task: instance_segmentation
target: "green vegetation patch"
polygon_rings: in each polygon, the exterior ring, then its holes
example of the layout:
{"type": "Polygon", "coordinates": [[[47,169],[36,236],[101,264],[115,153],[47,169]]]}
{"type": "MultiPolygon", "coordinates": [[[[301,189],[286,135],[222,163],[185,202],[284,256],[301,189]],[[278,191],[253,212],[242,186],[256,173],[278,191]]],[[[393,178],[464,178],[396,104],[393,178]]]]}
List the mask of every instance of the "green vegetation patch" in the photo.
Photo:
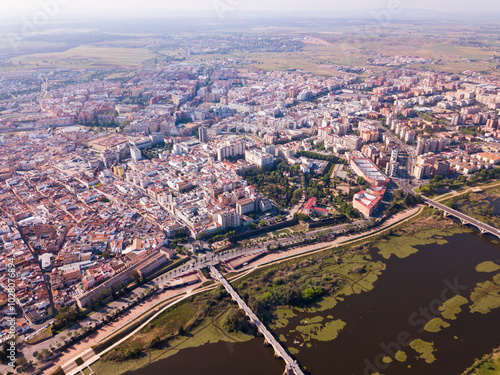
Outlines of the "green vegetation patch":
{"type": "Polygon", "coordinates": [[[31,338],[32,339],[26,341],[27,344],[32,345],[37,344],[43,341],[52,337],[53,335],[52,329],[50,326],[35,336],[31,338]]]}
{"type": "Polygon", "coordinates": [[[303,321],[306,324],[310,324],[321,323],[324,319],[324,317],[320,316],[314,316],[316,317],[309,318],[303,321]]]}
{"type": "Polygon", "coordinates": [[[325,341],[323,342],[331,341],[337,338],[339,332],[345,327],[346,323],[340,319],[325,323],[324,325],[318,323],[312,324],[301,325],[296,327],[296,330],[301,333],[302,337],[305,342],[312,340],[325,341]]]}
{"type": "Polygon", "coordinates": [[[464,297],[459,295],[457,295],[444,302],[438,309],[442,312],[442,316],[447,319],[452,320],[456,319],[456,316],[462,311],[461,306],[467,304],[468,300],[464,297]]]}
{"type": "Polygon", "coordinates": [[[486,355],[480,360],[481,362],[478,367],[474,370],[470,371],[467,371],[463,374],[470,375],[496,375],[500,374],[500,348],[497,348],[492,354],[486,355]]]}
{"type": "Polygon", "coordinates": [[[395,359],[400,362],[405,362],[407,360],[407,356],[405,352],[403,351],[397,351],[395,355],[395,359]]]}
{"type": "Polygon", "coordinates": [[[470,307],[470,310],[472,313],[477,312],[484,314],[488,313],[492,310],[500,307],[500,286],[498,281],[500,281],[500,277],[493,279],[497,282],[487,281],[482,283],[478,283],[476,287],[471,294],[470,298],[473,303],[470,307]]]}
{"type": "Polygon", "coordinates": [[[476,269],[477,272],[488,272],[486,273],[498,271],[500,268],[500,266],[495,263],[491,261],[486,261],[477,265],[475,269],[476,269]]]}
{"type": "Polygon", "coordinates": [[[300,325],[296,327],[296,331],[297,331],[301,334],[303,341],[307,342],[311,340],[312,336],[322,328],[322,324],[309,324],[305,325],[300,325]]]}
{"type": "Polygon", "coordinates": [[[80,357],[78,357],[75,361],[76,365],[79,366],[83,365],[84,363],[83,359],[80,357]]]}
{"type": "MultiPolygon", "coordinates": [[[[337,303],[338,303],[339,299],[332,296],[325,296],[319,301],[314,304],[314,307],[310,307],[306,309],[307,312],[312,313],[320,312],[332,309],[337,303]]],[[[331,319],[334,317],[330,318],[331,319]]]]}
{"type": "Polygon", "coordinates": [[[431,320],[425,325],[424,330],[435,333],[441,331],[442,328],[447,328],[451,325],[450,324],[443,320],[439,318],[435,318],[431,320]]]}
{"type": "Polygon", "coordinates": [[[392,362],[393,362],[392,358],[388,356],[384,356],[382,359],[382,362],[388,364],[392,362]]]}
{"type": "Polygon", "coordinates": [[[346,323],[339,319],[333,321],[327,322],[324,327],[313,335],[313,338],[320,341],[329,341],[333,340],[338,337],[339,332],[345,327],[346,323]]]}
{"type": "MultiPolygon", "coordinates": [[[[449,242],[443,238],[443,230],[438,228],[423,231],[415,233],[411,236],[393,236],[386,240],[381,240],[374,245],[380,250],[378,253],[388,260],[393,255],[394,255],[400,258],[405,258],[419,251],[415,246],[419,246],[433,244],[437,243],[440,246],[449,242]]],[[[453,232],[448,230],[446,234],[453,234],[453,232]]]]}
{"type": "Polygon", "coordinates": [[[255,331],[242,310],[238,309],[224,289],[220,287],[211,291],[194,296],[170,308],[163,313],[130,338],[106,354],[103,359],[95,364],[97,373],[119,375],[125,372],[136,370],[152,362],[166,358],[185,348],[197,347],[209,343],[215,343],[220,341],[231,342],[244,342],[253,338],[255,331]],[[115,366],[118,361],[121,366],[115,366]]]}
{"type": "Polygon", "coordinates": [[[300,352],[299,351],[297,348],[293,347],[288,347],[288,351],[293,355],[296,355],[300,352]]]}
{"type": "Polygon", "coordinates": [[[292,309],[283,308],[279,308],[274,311],[274,316],[273,323],[270,327],[274,329],[281,328],[285,328],[289,323],[289,319],[295,317],[296,315],[293,311],[292,309]]]}
{"type": "Polygon", "coordinates": [[[292,312],[298,309],[311,315],[307,320],[315,318],[319,312],[330,310],[342,299],[341,295],[348,295],[371,290],[374,283],[386,267],[384,263],[367,259],[364,252],[367,248],[357,247],[358,253],[341,253],[342,249],[336,249],[277,264],[261,269],[234,282],[235,287],[241,296],[245,298],[250,308],[265,321],[272,324],[272,328],[283,328],[289,324],[288,320],[296,314],[292,312]]]}
{"type": "Polygon", "coordinates": [[[427,342],[423,340],[419,339],[415,339],[410,343],[410,347],[420,354],[420,358],[425,360],[426,363],[433,363],[436,359],[433,353],[435,352],[434,346],[434,342],[427,342]]]}
{"type": "Polygon", "coordinates": [[[55,371],[54,369],[54,373],[53,371],[50,375],[65,375],[65,374],[61,367],[57,367],[55,371]]]}

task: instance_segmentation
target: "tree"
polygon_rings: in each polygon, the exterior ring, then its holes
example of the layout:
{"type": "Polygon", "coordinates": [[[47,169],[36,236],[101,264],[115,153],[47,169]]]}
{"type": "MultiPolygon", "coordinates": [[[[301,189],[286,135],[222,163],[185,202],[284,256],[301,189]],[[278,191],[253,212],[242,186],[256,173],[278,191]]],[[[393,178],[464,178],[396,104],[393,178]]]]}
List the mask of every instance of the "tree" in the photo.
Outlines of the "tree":
{"type": "Polygon", "coordinates": [[[302,198],[303,194],[303,190],[302,189],[298,189],[294,191],[292,195],[291,204],[295,205],[299,203],[301,198],[302,198]]]}
{"type": "Polygon", "coordinates": [[[67,327],[78,320],[79,316],[79,311],[75,308],[68,306],[66,306],[61,308],[55,318],[54,323],[55,328],[62,328],[67,327]]]}
{"type": "Polygon", "coordinates": [[[367,182],[366,181],[362,176],[358,176],[356,180],[356,183],[359,185],[363,185],[367,182]]]}
{"type": "Polygon", "coordinates": [[[184,335],[185,331],[183,326],[181,324],[178,328],[177,334],[180,336],[184,335]]]}
{"type": "Polygon", "coordinates": [[[28,365],[29,365],[27,360],[25,357],[21,357],[17,359],[15,363],[17,368],[18,366],[21,371],[25,371],[28,367],[28,365]]]}
{"type": "Polygon", "coordinates": [[[297,213],[293,216],[295,216],[297,220],[306,222],[310,220],[310,217],[308,215],[300,213],[297,213]]]}
{"type": "Polygon", "coordinates": [[[44,348],[43,350],[42,348],[41,355],[43,359],[45,359],[49,357],[50,355],[50,353],[48,349],[44,348]]]}

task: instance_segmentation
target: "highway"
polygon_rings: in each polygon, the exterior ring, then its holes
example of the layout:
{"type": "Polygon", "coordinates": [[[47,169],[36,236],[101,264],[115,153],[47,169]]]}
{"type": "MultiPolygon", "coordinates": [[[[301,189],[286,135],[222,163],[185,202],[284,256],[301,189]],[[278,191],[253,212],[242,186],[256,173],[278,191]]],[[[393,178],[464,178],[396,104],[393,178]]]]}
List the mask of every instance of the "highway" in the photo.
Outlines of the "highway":
{"type": "Polygon", "coordinates": [[[255,325],[260,333],[265,337],[266,342],[273,347],[276,356],[282,358],[286,364],[285,374],[305,375],[304,374],[297,361],[292,359],[279,342],[275,338],[267,328],[253,312],[223,276],[214,266],[210,266],[210,270],[216,279],[219,280],[233,299],[246,314],[255,325]]]}

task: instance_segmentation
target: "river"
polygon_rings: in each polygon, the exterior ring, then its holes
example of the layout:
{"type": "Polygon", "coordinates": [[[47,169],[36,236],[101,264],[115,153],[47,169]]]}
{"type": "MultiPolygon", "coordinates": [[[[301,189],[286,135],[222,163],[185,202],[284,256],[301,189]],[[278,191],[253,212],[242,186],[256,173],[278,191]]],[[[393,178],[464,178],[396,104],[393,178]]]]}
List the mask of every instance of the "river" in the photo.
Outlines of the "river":
{"type": "MultiPolygon", "coordinates": [[[[371,374],[376,371],[384,375],[423,374],[458,375],[478,358],[500,345],[500,309],[492,310],[489,314],[470,313],[466,304],[455,320],[449,321],[450,326],[436,333],[419,330],[423,324],[414,325],[409,322],[422,317],[422,309],[428,309],[450,283],[459,285],[460,294],[468,298],[476,283],[491,279],[493,274],[477,272],[474,267],[483,261],[500,261],[500,246],[489,238],[473,233],[461,233],[446,238],[449,242],[443,245],[434,244],[418,246],[419,252],[401,260],[393,256],[388,260],[383,259],[374,248],[371,252],[373,259],[383,261],[387,266],[371,291],[345,297],[345,300],[331,309],[313,315],[340,319],[347,324],[335,340],[325,342],[312,340],[309,347],[302,345],[295,357],[310,374],[317,375],[331,374],[338,375],[371,374]],[[414,350],[407,346],[394,345],[400,334],[405,332],[411,337],[407,342],[417,338],[434,343],[436,361],[430,364],[419,358],[414,350]],[[381,363],[380,359],[387,345],[393,352],[401,348],[407,355],[407,360],[403,362],[381,363]]],[[[180,374],[244,374],[281,375],[284,369],[284,363],[273,358],[273,349],[264,347],[262,338],[256,338],[248,342],[231,345],[224,343],[210,344],[186,350],[127,375],[180,374]]],[[[302,337],[292,330],[305,318],[310,318],[311,314],[299,313],[297,317],[291,318],[287,327],[275,330],[276,336],[285,335],[288,344],[302,337]]]]}

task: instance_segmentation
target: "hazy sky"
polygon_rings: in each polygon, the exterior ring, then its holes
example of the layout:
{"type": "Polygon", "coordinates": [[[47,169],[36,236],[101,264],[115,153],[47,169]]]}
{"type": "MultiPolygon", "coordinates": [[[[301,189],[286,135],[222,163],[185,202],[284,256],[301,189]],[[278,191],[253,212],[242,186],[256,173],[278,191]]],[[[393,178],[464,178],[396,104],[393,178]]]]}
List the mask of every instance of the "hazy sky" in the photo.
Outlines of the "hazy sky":
{"type": "Polygon", "coordinates": [[[370,11],[386,9],[413,9],[443,11],[467,11],[491,13],[500,11],[500,0],[476,0],[472,1],[462,0],[339,0],[0,0],[0,16],[12,18],[25,17],[31,18],[42,10],[51,17],[60,17],[91,14],[101,16],[136,16],[147,17],[164,16],[171,12],[212,12],[237,11],[242,14],[246,11],[257,12],[328,12],[333,13],[343,11],[370,11]]]}

